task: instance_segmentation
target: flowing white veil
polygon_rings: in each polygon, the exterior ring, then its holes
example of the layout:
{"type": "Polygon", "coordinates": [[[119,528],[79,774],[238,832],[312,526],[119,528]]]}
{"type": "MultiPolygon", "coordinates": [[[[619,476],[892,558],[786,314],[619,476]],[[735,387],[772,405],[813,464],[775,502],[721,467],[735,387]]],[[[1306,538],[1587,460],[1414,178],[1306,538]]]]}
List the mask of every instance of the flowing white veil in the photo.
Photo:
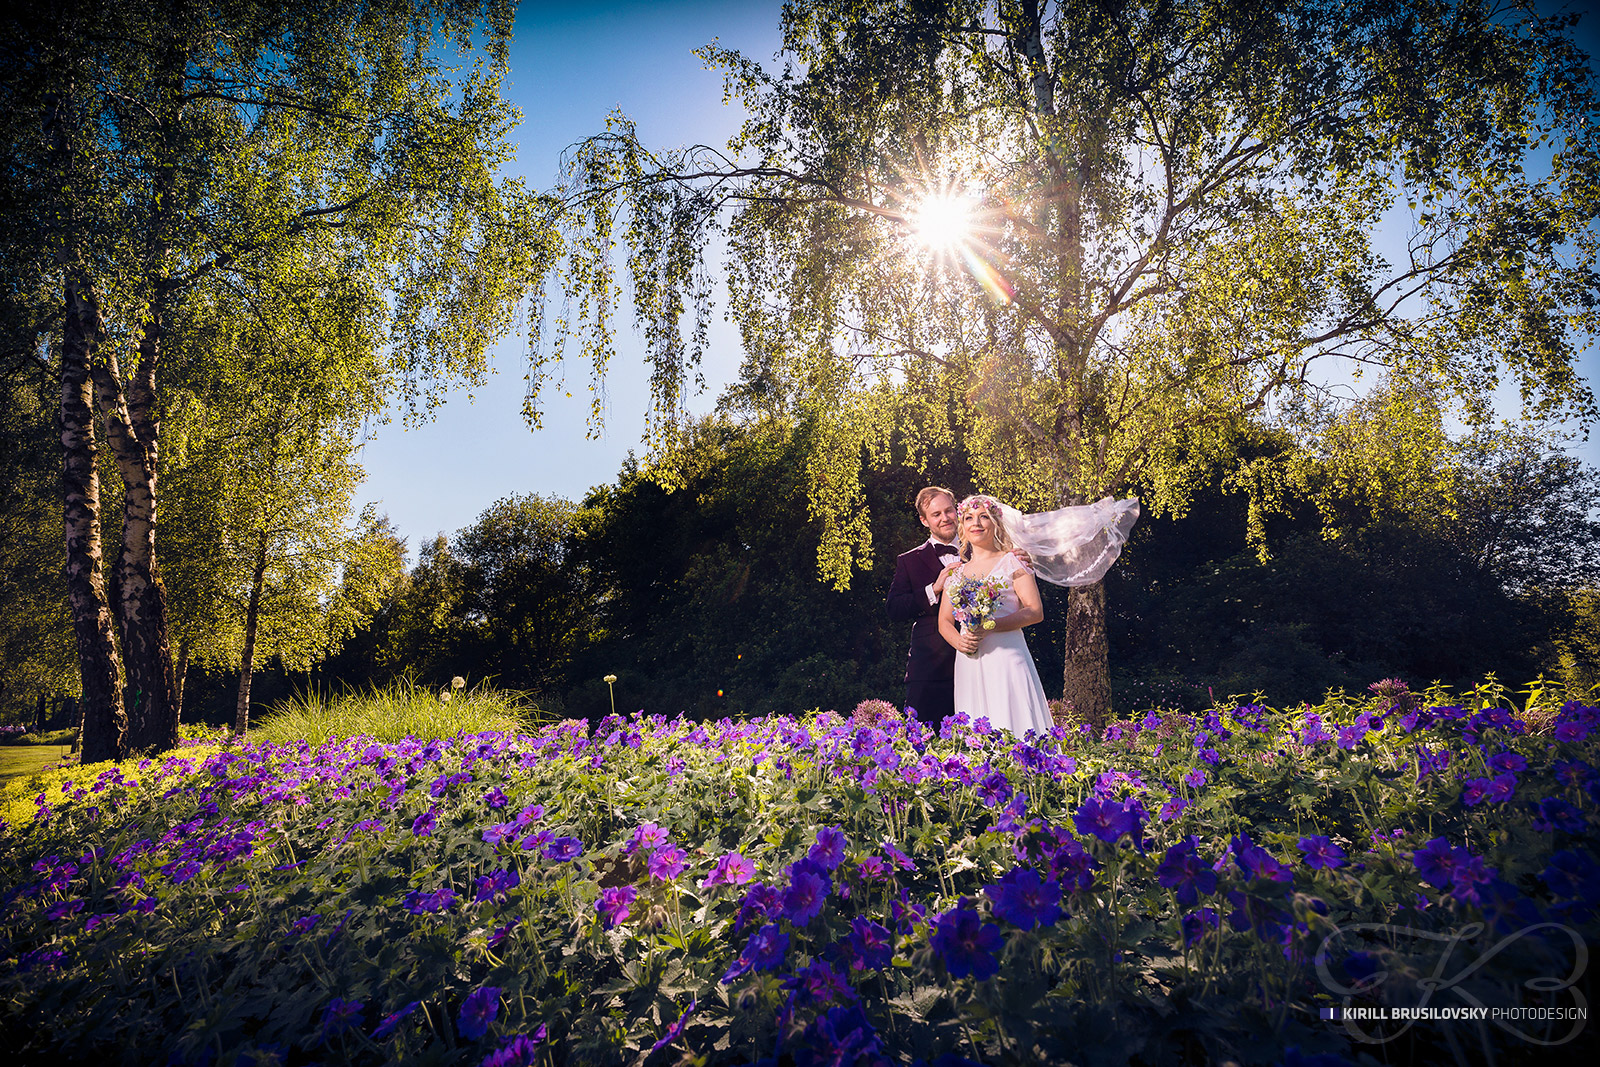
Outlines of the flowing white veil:
{"type": "Polygon", "coordinates": [[[1099,581],[1119,556],[1140,513],[1137,497],[1118,501],[1106,497],[1092,504],[1068,507],[1044,513],[1025,514],[1003,503],[999,504],[1003,522],[1013,544],[1026,550],[1031,557],[1031,568],[1037,577],[1060,586],[1086,585],[1099,581]]]}

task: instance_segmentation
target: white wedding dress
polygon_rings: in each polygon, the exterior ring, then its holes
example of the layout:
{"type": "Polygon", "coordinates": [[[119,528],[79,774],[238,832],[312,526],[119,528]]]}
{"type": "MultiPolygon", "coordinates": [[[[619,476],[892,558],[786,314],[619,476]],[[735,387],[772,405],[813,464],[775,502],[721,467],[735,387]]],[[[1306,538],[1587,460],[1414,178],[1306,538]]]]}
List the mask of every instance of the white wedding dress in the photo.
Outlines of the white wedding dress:
{"type": "MultiPolygon", "coordinates": [[[[1002,632],[982,631],[978,651],[973,657],[959,652],[955,658],[954,683],[954,708],[957,713],[965,713],[972,721],[986,716],[993,727],[1004,727],[1019,737],[1031,730],[1043,734],[1054,724],[1037,670],[1021,629],[1002,632]]],[[[1018,610],[1020,604],[1009,580],[1024,567],[1014,555],[1008,552],[999,559],[990,573],[1005,578],[1005,588],[997,601],[993,617],[998,620],[1018,610]]]]}

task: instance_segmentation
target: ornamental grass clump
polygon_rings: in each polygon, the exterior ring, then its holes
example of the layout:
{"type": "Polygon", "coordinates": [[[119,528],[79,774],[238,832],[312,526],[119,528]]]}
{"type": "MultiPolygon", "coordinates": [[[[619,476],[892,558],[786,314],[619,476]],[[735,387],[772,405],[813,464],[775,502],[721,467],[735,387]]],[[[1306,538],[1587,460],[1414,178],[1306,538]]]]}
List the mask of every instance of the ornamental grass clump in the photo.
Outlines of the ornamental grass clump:
{"type": "Polygon", "coordinates": [[[1599,931],[1597,709],[1569,701],[1536,733],[1492,685],[1460,698],[1433,689],[1408,705],[1387,693],[1283,711],[1252,705],[1131,716],[1111,727],[1020,738],[956,716],[936,732],[911,717],[857,724],[833,714],[705,723],[643,715],[386,741],[362,736],[193,750],[129,767],[85,767],[0,832],[0,1042],[22,1061],[200,1064],[273,1062],[483,1064],[676,1062],[911,1063],[952,1055],[983,1063],[1078,1062],[1089,1047],[1103,1063],[1336,1062],[1365,1054],[1398,1063],[1450,1060],[1457,1035],[1439,1026],[1342,1021],[1332,1009],[1478,1003],[1546,1013],[1541,1021],[1472,1031],[1498,1063],[1528,1063],[1587,1035],[1565,1011],[1589,994],[1563,979],[1599,931]],[[1426,984],[1445,969],[1462,991],[1426,984]]]}

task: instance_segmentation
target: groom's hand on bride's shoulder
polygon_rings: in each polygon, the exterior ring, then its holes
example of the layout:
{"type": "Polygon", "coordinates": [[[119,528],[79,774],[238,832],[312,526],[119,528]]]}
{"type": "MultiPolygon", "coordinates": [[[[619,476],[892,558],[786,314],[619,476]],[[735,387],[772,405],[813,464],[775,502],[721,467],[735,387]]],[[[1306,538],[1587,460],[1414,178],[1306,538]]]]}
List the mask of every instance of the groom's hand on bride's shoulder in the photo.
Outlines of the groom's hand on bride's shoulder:
{"type": "Polygon", "coordinates": [[[1019,547],[1013,547],[1010,552],[1023,564],[1028,568],[1030,572],[1033,570],[1033,559],[1030,553],[1026,549],[1019,547]]]}

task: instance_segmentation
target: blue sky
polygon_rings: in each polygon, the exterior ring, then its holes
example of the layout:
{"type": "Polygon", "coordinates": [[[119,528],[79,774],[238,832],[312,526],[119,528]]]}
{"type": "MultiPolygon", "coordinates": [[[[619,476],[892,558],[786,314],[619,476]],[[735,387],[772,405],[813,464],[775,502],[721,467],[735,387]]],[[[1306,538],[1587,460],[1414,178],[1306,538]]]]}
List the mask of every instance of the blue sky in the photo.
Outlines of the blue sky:
{"type": "MultiPolygon", "coordinates": [[[[721,145],[735,129],[740,113],[721,105],[721,74],[705,69],[693,50],[715,39],[756,59],[769,60],[777,50],[779,4],[773,0],[663,0],[655,3],[524,0],[519,12],[506,95],[525,115],[514,135],[519,147],[515,169],[531,188],[546,188],[554,181],[559,154],[568,146],[603,129],[607,115],[618,108],[636,122],[646,144],[669,147],[700,142],[721,145]]],[[[419,544],[468,525],[495,500],[516,492],[580,499],[590,487],[612,482],[629,450],[642,451],[639,443],[648,401],[637,336],[624,326],[617,340],[617,359],[607,380],[607,423],[597,438],[590,439],[587,367],[569,366],[564,390],[551,383],[544,389],[544,428],[533,432],[521,418],[524,366],[521,338],[508,339],[492,355],[496,373],[473,395],[457,390],[427,425],[405,430],[398,419],[372,428],[361,454],[368,478],[359,499],[377,501],[410,544],[413,560],[419,544]]],[[[709,389],[689,404],[692,411],[709,411],[719,390],[736,374],[739,355],[736,335],[718,312],[705,371],[709,389]]],[[[1596,56],[1595,18],[1586,18],[1579,43],[1596,56]]],[[[1579,453],[1590,464],[1600,464],[1599,432],[1579,453]]],[[[1589,380],[1595,380],[1596,355],[1592,350],[1584,359],[1589,380]]]]}

